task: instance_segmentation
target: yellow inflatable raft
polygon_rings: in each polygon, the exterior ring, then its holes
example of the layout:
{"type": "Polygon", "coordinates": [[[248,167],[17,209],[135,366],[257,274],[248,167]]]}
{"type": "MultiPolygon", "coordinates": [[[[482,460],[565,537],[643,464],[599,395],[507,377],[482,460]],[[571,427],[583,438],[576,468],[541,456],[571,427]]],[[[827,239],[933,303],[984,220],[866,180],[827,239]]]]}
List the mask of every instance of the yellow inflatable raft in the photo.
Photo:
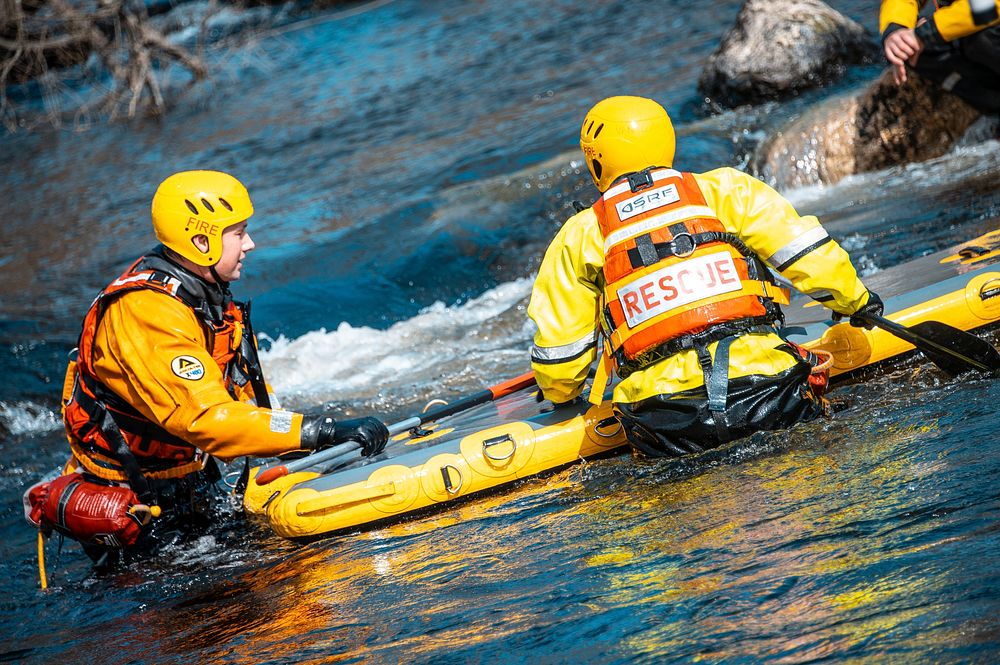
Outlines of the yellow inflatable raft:
{"type": "MultiPolygon", "coordinates": [[[[624,446],[626,441],[607,401],[600,406],[572,405],[557,409],[536,400],[533,386],[444,419],[427,428],[396,436],[379,458],[357,460],[345,468],[332,469],[314,468],[290,474],[266,485],[256,485],[252,477],[243,502],[248,512],[262,515],[278,535],[288,538],[310,538],[393,518],[472,495],[624,446]]],[[[887,317],[908,326],[932,319],[969,331],[1000,320],[1000,273],[995,268],[1000,255],[1000,231],[995,231],[949,251],[931,255],[872,275],[864,281],[885,300],[887,317]]],[[[830,322],[829,311],[806,298],[798,298],[786,310],[788,327],[803,327],[789,338],[808,347],[825,349],[833,354],[832,376],[843,375],[913,350],[911,345],[879,329],[870,331],[830,322]]]]}

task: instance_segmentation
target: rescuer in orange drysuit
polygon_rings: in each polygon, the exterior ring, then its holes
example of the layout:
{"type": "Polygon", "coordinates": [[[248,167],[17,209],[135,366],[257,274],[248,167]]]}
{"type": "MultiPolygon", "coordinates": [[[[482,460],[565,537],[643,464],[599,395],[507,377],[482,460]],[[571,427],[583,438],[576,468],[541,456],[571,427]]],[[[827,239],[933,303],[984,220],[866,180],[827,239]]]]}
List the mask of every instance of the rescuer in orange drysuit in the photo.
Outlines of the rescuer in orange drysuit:
{"type": "Polygon", "coordinates": [[[632,446],[649,456],[672,456],[701,451],[760,430],[778,429],[819,416],[825,401],[813,390],[823,388],[825,380],[811,375],[810,355],[777,334],[783,320],[779,305],[788,302],[788,294],[769,271],[768,266],[801,291],[842,315],[882,313],[882,301],[862,285],[846,252],[825,231],[814,216],[800,217],[786,200],[761,181],[728,167],[697,175],[673,170],[675,134],[667,112],[655,101],[637,97],[612,97],[597,104],[587,115],[581,129],[581,145],[591,176],[602,196],[567,221],[550,244],[538,272],[527,312],[538,326],[531,353],[532,367],[544,397],[558,404],[579,396],[600,345],[604,353],[590,398],[599,403],[611,367],[621,379],[613,393],[614,407],[632,446]]]}
{"type": "Polygon", "coordinates": [[[206,490],[220,478],[212,456],[227,460],[243,456],[269,457],[290,451],[320,449],[349,440],[361,442],[363,455],[380,454],[389,435],[381,421],[371,417],[338,421],[326,416],[299,414],[277,408],[263,379],[247,306],[233,300],[228,284],[239,279],[246,255],[255,247],[246,226],[254,210],[246,188],[231,175],[210,171],[192,171],[173,174],[159,186],[152,201],[152,222],[160,245],[142,257],[100,293],[86,314],[75,360],[69,363],[63,394],[63,419],[73,456],[61,477],[28,490],[26,500],[31,522],[56,529],[81,541],[94,560],[104,564],[164,533],[207,521],[206,490]]]}

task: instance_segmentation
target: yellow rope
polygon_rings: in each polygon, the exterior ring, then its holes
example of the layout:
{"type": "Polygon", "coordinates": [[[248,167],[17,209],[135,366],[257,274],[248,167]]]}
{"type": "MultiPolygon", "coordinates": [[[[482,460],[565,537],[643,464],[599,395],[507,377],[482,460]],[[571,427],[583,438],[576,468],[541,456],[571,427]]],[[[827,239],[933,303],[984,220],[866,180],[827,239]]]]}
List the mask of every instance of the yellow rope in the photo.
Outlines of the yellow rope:
{"type": "Polygon", "coordinates": [[[48,585],[44,560],[44,537],[40,529],[38,532],[38,558],[40,581],[42,591],[47,590],[48,585]]]}

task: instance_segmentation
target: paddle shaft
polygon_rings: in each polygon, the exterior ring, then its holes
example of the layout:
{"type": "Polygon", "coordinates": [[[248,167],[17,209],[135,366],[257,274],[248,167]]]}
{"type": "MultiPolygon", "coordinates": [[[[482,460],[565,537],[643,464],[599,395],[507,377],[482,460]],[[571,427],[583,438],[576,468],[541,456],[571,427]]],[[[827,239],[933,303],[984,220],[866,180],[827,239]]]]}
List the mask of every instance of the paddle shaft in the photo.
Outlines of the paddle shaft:
{"type": "Polygon", "coordinates": [[[908,327],[880,316],[872,315],[858,315],[864,320],[911,344],[924,353],[927,358],[949,373],[953,373],[958,369],[974,369],[982,371],[997,371],[1000,367],[1000,355],[989,343],[967,332],[936,321],[930,321],[908,327]],[[937,340],[931,339],[920,331],[921,325],[932,326],[938,337],[947,336],[948,340],[937,340]]]}
{"type": "MultiPolygon", "coordinates": [[[[534,384],[535,380],[533,373],[530,372],[492,387],[467,396],[452,403],[443,405],[387,426],[390,437],[421,425],[462,411],[477,405],[489,402],[516,391],[534,384]]],[[[349,441],[287,463],[265,469],[258,474],[255,481],[258,485],[264,485],[286,475],[346,456],[360,448],[360,444],[354,441],[349,441]]]]}

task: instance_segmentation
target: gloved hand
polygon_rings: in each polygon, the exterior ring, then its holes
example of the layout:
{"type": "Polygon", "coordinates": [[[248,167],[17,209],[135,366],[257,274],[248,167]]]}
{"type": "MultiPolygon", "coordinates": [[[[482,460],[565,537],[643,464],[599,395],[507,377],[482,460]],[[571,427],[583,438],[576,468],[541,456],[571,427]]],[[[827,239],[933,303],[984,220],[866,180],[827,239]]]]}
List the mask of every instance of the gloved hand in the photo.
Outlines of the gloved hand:
{"type": "Polygon", "coordinates": [[[301,447],[305,449],[320,450],[352,440],[361,443],[363,456],[372,456],[381,453],[385,448],[389,435],[388,429],[381,421],[373,417],[366,417],[337,421],[331,417],[325,416],[305,415],[302,422],[301,433],[301,447]]]}
{"type": "MultiPolygon", "coordinates": [[[[880,317],[883,315],[884,305],[880,297],[874,292],[870,290],[868,292],[869,297],[867,303],[850,316],[849,323],[855,327],[861,327],[870,330],[874,327],[871,323],[864,321],[859,315],[877,316],[880,317]]],[[[839,321],[843,319],[844,315],[834,312],[833,317],[833,321],[839,321]]]]}

